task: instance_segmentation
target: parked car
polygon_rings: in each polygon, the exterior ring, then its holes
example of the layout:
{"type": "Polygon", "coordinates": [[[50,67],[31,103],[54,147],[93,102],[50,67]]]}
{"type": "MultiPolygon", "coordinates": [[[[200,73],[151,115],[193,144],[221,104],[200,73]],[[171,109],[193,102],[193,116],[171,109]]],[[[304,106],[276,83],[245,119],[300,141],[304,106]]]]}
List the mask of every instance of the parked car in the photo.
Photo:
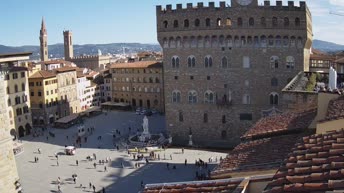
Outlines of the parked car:
{"type": "Polygon", "coordinates": [[[147,111],[145,109],[140,112],[141,115],[145,115],[147,111]]]}

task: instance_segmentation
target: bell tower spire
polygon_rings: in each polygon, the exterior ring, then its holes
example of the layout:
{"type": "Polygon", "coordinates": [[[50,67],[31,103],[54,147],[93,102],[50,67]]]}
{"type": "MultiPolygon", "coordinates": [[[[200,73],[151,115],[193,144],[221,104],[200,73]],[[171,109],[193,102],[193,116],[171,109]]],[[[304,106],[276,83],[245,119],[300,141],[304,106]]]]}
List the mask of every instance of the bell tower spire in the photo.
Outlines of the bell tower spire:
{"type": "Polygon", "coordinates": [[[47,61],[48,59],[48,53],[47,36],[47,31],[46,29],[44,17],[42,17],[42,20],[40,32],[40,38],[39,36],[40,42],[40,53],[41,61],[47,61]]]}

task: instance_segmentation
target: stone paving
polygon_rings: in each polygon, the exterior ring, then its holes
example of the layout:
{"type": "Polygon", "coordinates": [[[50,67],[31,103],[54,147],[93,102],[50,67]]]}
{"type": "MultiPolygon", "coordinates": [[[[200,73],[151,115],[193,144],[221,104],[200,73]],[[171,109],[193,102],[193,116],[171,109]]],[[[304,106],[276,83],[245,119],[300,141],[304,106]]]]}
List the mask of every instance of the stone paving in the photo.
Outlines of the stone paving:
{"type": "MultiPolygon", "coordinates": [[[[72,156],[64,155],[64,145],[71,145],[74,141],[71,136],[77,132],[77,127],[75,126],[68,129],[48,129],[56,134],[55,138],[46,138],[47,131],[44,136],[34,138],[30,136],[23,138],[24,148],[24,152],[16,156],[16,161],[21,182],[25,193],[35,193],[58,192],[57,178],[61,177],[61,192],[65,193],[92,192],[94,191],[88,187],[91,182],[96,188],[96,192],[105,188],[106,192],[121,193],[136,193],[140,191],[142,180],[144,184],[195,180],[195,172],[199,169],[194,166],[195,159],[201,158],[203,160],[208,161],[209,157],[219,158],[223,157],[227,154],[222,153],[185,149],[184,154],[181,153],[181,149],[174,148],[168,149],[159,153],[161,160],[153,161],[138,168],[134,167],[136,162],[127,152],[125,148],[121,146],[119,152],[114,148],[113,141],[113,134],[116,129],[120,131],[122,135],[128,134],[130,126],[134,130],[141,127],[143,115],[136,115],[132,112],[118,112],[114,111],[94,117],[86,119],[84,123],[86,128],[94,126],[95,130],[93,134],[88,137],[87,143],[82,143],[82,147],[76,149],[76,155],[72,156]],[[102,165],[97,163],[99,159],[105,160],[109,156],[112,162],[102,165]],[[85,157],[93,155],[91,154],[96,153],[97,161],[87,161],[85,157]],[[171,167],[175,165],[177,170],[168,170],[166,166],[169,162],[171,167]],[[75,185],[72,179],[73,173],[78,175],[75,185]],[[34,163],[34,156],[39,158],[38,163],[34,163]],[[59,154],[57,167],[57,160],[54,155],[55,153],[59,154]],[[188,159],[188,165],[184,165],[184,159],[188,159]],[[98,136],[102,136],[102,140],[97,140],[98,136]],[[41,154],[38,153],[38,148],[41,148],[41,154]],[[79,163],[77,167],[76,163],[77,159],[79,163]],[[96,162],[96,168],[92,165],[96,162]],[[108,168],[104,172],[104,166],[108,168]],[[121,167],[123,162],[124,168],[121,167]]],[[[149,127],[151,133],[159,133],[164,130],[165,120],[164,116],[154,115],[149,118],[149,127]]],[[[210,170],[217,163],[209,164],[210,170]]]]}

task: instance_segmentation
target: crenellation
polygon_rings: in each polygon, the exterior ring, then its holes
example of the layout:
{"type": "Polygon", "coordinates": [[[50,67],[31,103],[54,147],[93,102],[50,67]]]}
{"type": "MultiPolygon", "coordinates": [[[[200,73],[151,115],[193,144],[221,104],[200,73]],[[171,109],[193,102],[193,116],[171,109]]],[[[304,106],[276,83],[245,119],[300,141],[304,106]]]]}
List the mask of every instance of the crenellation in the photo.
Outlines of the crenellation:
{"type": "Polygon", "coordinates": [[[223,10],[226,6],[226,2],[225,1],[221,1],[220,4],[220,8],[223,8],[223,10]]]}
{"type": "MultiPolygon", "coordinates": [[[[232,6],[234,5],[228,6],[227,7],[226,1],[220,1],[218,6],[215,5],[215,2],[210,2],[209,1],[208,6],[204,6],[204,2],[198,2],[197,5],[193,6],[193,3],[187,3],[185,8],[184,9],[182,4],[176,4],[176,8],[174,10],[171,4],[166,5],[165,9],[160,5],[155,7],[157,8],[156,9],[157,13],[185,13],[185,11],[191,11],[196,9],[202,11],[203,9],[206,10],[212,9],[223,10],[227,10],[234,7],[232,6]]],[[[298,11],[302,11],[306,10],[306,4],[304,1],[300,1],[300,6],[295,5],[294,1],[288,1],[288,5],[283,5],[283,1],[279,0],[276,1],[276,5],[272,5],[270,1],[269,0],[265,0],[263,6],[257,5],[258,7],[265,8],[270,8],[273,10],[285,10],[298,11]]]]}
{"type": "Polygon", "coordinates": [[[215,3],[213,2],[209,2],[208,5],[209,8],[215,8],[215,3]]]}
{"type": "Polygon", "coordinates": [[[283,5],[282,6],[282,1],[276,1],[276,6],[278,7],[282,7],[283,5]]]}
{"type": "Polygon", "coordinates": [[[170,4],[166,5],[166,11],[172,11],[172,6],[173,5],[170,4]]]}
{"type": "Polygon", "coordinates": [[[177,4],[176,7],[177,10],[182,10],[182,4],[177,4]]]}
{"type": "Polygon", "coordinates": [[[288,1],[288,6],[289,8],[293,8],[294,6],[294,1],[288,1]]]}

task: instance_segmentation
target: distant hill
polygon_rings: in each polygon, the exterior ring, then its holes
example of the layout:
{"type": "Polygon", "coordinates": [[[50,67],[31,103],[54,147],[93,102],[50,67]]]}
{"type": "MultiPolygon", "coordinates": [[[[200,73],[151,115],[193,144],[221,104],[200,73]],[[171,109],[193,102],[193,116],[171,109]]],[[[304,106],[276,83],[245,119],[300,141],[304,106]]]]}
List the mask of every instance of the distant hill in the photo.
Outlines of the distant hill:
{"type": "Polygon", "coordinates": [[[320,50],[324,52],[334,52],[343,51],[344,49],[344,45],[337,44],[330,42],[319,40],[314,40],[313,43],[313,48],[320,50]]]}
{"type": "MultiPolygon", "coordinates": [[[[74,56],[87,55],[94,55],[98,54],[98,49],[101,50],[103,55],[110,54],[120,54],[124,52],[128,54],[129,53],[135,53],[143,51],[152,51],[156,52],[161,51],[160,45],[156,44],[152,44],[130,43],[112,43],[108,44],[95,44],[75,45],[73,46],[74,50],[74,56]]],[[[39,53],[40,49],[39,46],[25,46],[15,47],[0,45],[0,53],[26,52],[33,52],[31,59],[39,59],[39,53]]],[[[48,45],[49,53],[49,58],[60,58],[64,57],[64,49],[63,44],[54,44],[52,45],[48,45]]]]}
{"type": "MultiPolygon", "coordinates": [[[[127,53],[135,53],[143,51],[161,51],[160,45],[156,44],[127,43],[112,43],[108,44],[92,44],[78,45],[74,45],[74,56],[85,55],[93,55],[98,54],[98,48],[102,53],[104,55],[109,53],[112,54],[119,54],[124,52],[127,53]]],[[[28,46],[12,47],[8,46],[0,45],[0,53],[23,52],[33,52],[31,59],[39,59],[39,46],[28,46]]],[[[341,45],[333,43],[320,40],[313,40],[313,47],[324,52],[335,52],[339,51],[344,50],[344,45],[341,45]]],[[[64,57],[64,51],[63,44],[56,44],[52,45],[49,45],[49,58],[60,58],[64,57]]]]}

